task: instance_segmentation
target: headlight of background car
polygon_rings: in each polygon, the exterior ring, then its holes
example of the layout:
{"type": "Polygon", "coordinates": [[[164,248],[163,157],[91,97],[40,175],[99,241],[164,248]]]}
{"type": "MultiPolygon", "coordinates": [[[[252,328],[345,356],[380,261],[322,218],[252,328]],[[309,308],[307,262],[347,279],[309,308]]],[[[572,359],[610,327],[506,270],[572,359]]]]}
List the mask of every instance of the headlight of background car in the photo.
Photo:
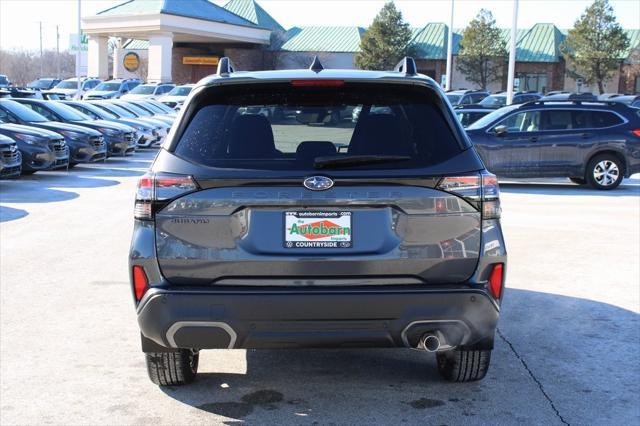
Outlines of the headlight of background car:
{"type": "Polygon", "coordinates": [[[22,134],[15,134],[15,137],[24,142],[33,145],[40,144],[43,142],[43,138],[37,136],[22,134]]]}
{"type": "Polygon", "coordinates": [[[66,137],[67,138],[74,140],[82,139],[84,138],[84,134],[72,131],[69,131],[63,130],[61,131],[57,131],[66,137]]]}
{"type": "Polygon", "coordinates": [[[105,135],[110,136],[119,136],[121,132],[119,130],[104,128],[98,128],[98,132],[99,131],[105,135]]]}

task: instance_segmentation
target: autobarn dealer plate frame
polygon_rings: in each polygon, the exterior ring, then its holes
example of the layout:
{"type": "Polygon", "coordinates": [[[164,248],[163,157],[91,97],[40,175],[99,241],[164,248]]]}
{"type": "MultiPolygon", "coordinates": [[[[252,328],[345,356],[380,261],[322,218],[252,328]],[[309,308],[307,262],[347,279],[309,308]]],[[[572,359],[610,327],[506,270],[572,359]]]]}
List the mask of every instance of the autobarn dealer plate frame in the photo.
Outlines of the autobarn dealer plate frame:
{"type": "Polygon", "coordinates": [[[303,211],[284,211],[283,216],[283,248],[294,249],[351,248],[353,244],[353,216],[351,211],[320,211],[307,210],[303,211]]]}

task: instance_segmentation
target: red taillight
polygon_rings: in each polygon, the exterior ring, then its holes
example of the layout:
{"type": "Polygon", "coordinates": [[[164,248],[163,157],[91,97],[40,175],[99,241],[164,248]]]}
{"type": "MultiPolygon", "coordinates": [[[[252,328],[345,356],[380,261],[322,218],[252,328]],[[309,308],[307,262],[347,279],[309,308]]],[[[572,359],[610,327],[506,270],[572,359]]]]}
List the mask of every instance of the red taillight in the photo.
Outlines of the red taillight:
{"type": "Polygon", "coordinates": [[[324,79],[322,80],[292,80],[290,84],[294,87],[339,87],[344,85],[344,80],[332,80],[324,79]]]}
{"type": "Polygon", "coordinates": [[[138,182],[134,211],[134,217],[138,219],[152,219],[153,215],[153,202],[170,200],[186,193],[198,189],[197,185],[191,176],[176,175],[160,173],[156,174],[152,173],[148,173],[141,177],[138,182]]]}
{"type": "Polygon", "coordinates": [[[133,276],[133,280],[134,292],[136,301],[140,301],[142,297],[148,288],[148,280],[145,272],[142,266],[138,265],[134,265],[132,270],[133,276]]]}
{"type": "Polygon", "coordinates": [[[495,264],[489,278],[488,285],[489,290],[496,299],[500,299],[502,291],[503,285],[503,268],[504,270],[503,264],[495,264]]]}
{"type": "Polygon", "coordinates": [[[636,129],[632,130],[632,132],[636,137],[640,137],[640,129],[636,129]]]}

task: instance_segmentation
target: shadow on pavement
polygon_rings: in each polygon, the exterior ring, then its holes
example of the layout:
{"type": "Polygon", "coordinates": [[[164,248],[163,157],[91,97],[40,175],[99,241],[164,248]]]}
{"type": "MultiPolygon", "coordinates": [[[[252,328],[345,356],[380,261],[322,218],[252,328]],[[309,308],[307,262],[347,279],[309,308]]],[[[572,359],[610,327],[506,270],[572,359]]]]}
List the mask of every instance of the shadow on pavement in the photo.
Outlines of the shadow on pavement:
{"type": "Polygon", "coordinates": [[[590,196],[613,197],[640,196],[640,182],[636,179],[625,179],[621,185],[617,188],[612,190],[599,190],[593,189],[586,185],[579,185],[571,183],[567,180],[561,179],[535,180],[530,181],[526,180],[519,180],[507,179],[500,182],[500,191],[506,193],[557,195],[564,196],[568,195],[573,196],[590,196]]]}
{"type": "Polygon", "coordinates": [[[25,210],[12,208],[0,205],[0,222],[5,222],[14,220],[19,219],[28,215],[28,212],[25,210]]]}
{"type": "Polygon", "coordinates": [[[4,182],[0,184],[0,202],[7,203],[40,203],[66,201],[77,198],[79,195],[75,192],[60,190],[58,188],[68,189],[69,188],[94,188],[118,185],[119,181],[80,176],[72,172],[51,172],[22,177],[18,180],[4,182]]]}
{"type": "MultiPolygon", "coordinates": [[[[562,424],[560,416],[569,423],[602,424],[628,424],[636,422],[640,415],[636,397],[640,391],[640,317],[637,313],[601,302],[517,289],[508,289],[499,328],[504,338],[497,336],[490,372],[483,381],[464,384],[447,383],[439,378],[433,355],[405,349],[246,350],[246,374],[200,373],[193,385],[162,388],[167,395],[206,413],[212,413],[240,421],[274,424],[328,423],[345,424],[397,423],[426,424],[493,423],[498,419],[505,424],[523,423],[562,424]]],[[[202,351],[216,358],[215,367],[224,369],[225,351],[202,351]]]]}

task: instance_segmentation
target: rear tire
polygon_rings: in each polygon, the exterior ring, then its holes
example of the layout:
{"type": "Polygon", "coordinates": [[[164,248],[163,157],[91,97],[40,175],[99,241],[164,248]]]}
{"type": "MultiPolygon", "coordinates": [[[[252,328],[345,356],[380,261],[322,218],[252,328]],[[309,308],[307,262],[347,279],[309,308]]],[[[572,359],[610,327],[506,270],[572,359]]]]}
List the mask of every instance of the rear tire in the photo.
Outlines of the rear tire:
{"type": "Polygon", "coordinates": [[[589,161],[586,172],[586,179],[588,183],[592,188],[602,190],[609,190],[617,188],[622,181],[624,174],[624,166],[620,159],[614,155],[608,154],[604,154],[600,155],[597,155],[589,161]]]}
{"type": "Polygon", "coordinates": [[[437,353],[436,355],[438,370],[441,376],[448,381],[457,382],[467,382],[480,380],[484,378],[489,368],[491,355],[491,350],[457,349],[437,353]]]}
{"type": "Polygon", "coordinates": [[[582,178],[569,178],[570,181],[578,185],[582,185],[586,184],[586,180],[582,178]]]}
{"type": "Polygon", "coordinates": [[[194,380],[197,373],[199,354],[186,349],[180,349],[179,351],[173,352],[157,352],[145,353],[147,369],[150,380],[155,384],[161,386],[171,386],[182,385],[190,383],[194,380]]]}

